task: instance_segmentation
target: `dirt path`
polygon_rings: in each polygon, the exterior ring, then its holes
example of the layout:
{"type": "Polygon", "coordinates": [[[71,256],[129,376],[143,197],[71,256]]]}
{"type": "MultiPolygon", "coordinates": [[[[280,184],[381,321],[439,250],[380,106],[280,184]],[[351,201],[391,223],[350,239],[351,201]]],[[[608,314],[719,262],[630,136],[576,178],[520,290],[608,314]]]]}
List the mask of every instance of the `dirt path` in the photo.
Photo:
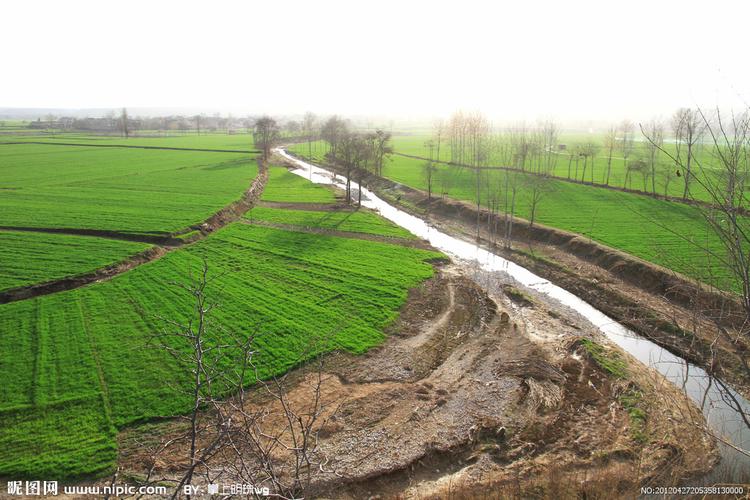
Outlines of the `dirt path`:
{"type": "Polygon", "coordinates": [[[106,280],[146,263],[154,261],[166,254],[184,245],[199,241],[211,233],[232,222],[238,221],[245,213],[252,208],[262,193],[268,178],[268,169],[266,164],[258,160],[258,174],[240,199],[223,208],[197,226],[192,237],[180,241],[179,245],[156,246],[140,252],[121,261],[87,273],[42,283],[7,290],[0,293],[0,304],[7,303],[74,289],[99,281],[106,280]]]}

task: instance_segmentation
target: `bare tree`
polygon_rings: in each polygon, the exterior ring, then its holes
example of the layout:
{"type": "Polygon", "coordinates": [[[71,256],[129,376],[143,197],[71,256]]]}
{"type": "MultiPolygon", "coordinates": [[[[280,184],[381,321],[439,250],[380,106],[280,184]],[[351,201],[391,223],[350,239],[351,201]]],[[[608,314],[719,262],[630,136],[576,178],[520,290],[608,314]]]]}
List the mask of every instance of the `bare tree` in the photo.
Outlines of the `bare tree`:
{"type": "MultiPolygon", "coordinates": [[[[208,265],[204,259],[199,277],[190,277],[187,283],[173,283],[193,299],[193,308],[185,322],[160,318],[167,328],[150,338],[178,360],[179,365],[187,367],[190,381],[191,409],[185,418],[189,424],[186,432],[158,445],[154,451],[144,484],[171,482],[176,485],[172,498],[183,496],[184,487],[193,484],[199,476],[205,483],[214,483],[223,476],[259,487],[252,497],[259,497],[270,493],[279,498],[301,498],[309,486],[316,471],[323,471],[327,461],[318,448],[318,431],[334,413],[322,399],[323,361],[315,364],[309,375],[309,393],[304,395],[302,403],[293,403],[289,395],[290,389],[286,375],[269,381],[260,379],[253,359],[257,355],[255,343],[260,328],[256,324],[246,333],[230,332],[212,320],[212,313],[219,305],[209,299],[211,284],[222,275],[209,276],[208,265]],[[184,449],[187,456],[187,466],[176,476],[156,477],[157,458],[171,448],[184,449]],[[250,384],[268,400],[265,405],[252,407],[247,388],[250,384]]],[[[320,347],[314,339],[307,351],[300,353],[301,361],[320,347]]]]}
{"type": "Polygon", "coordinates": [[[652,192],[652,194],[656,195],[657,166],[661,149],[663,145],[664,126],[659,120],[653,119],[646,126],[646,135],[652,139],[646,142],[647,161],[650,172],[652,192]]]}
{"type": "MultiPolygon", "coordinates": [[[[680,148],[676,148],[674,154],[662,146],[660,150],[676,164],[679,170],[696,182],[707,196],[710,203],[695,204],[706,222],[721,243],[723,252],[705,246],[700,249],[731,272],[737,287],[741,290],[741,298],[746,318],[750,318],[750,219],[744,215],[744,211],[750,205],[747,192],[750,169],[750,109],[726,119],[717,108],[714,121],[700,109],[689,112],[682,108],[675,115],[676,119],[672,125],[681,127],[681,143],[688,148],[687,154],[681,154],[680,148]],[[692,148],[699,135],[704,133],[709,137],[712,153],[711,166],[703,165],[698,157],[694,156],[692,148]]],[[[658,148],[658,143],[644,131],[649,142],[658,148]]],[[[695,198],[686,184],[684,195],[695,198]]],[[[749,335],[747,319],[744,326],[744,335],[749,335]]],[[[698,246],[690,237],[685,239],[698,246]]]]}
{"type": "Polygon", "coordinates": [[[382,176],[382,171],[386,155],[391,154],[393,150],[390,144],[391,137],[391,133],[378,129],[374,133],[370,135],[371,149],[374,171],[378,176],[382,176]]]}
{"type": "Polygon", "coordinates": [[[336,154],[329,152],[328,159],[343,168],[346,181],[345,194],[346,192],[346,202],[350,204],[352,200],[351,189],[351,181],[354,174],[359,174],[360,188],[358,191],[358,205],[361,206],[362,183],[367,164],[372,157],[372,148],[369,139],[360,133],[347,131],[336,137],[336,154]]]}
{"type": "Polygon", "coordinates": [[[278,139],[280,131],[276,121],[272,118],[268,116],[263,116],[256,121],[254,128],[254,140],[256,147],[258,147],[262,150],[263,160],[266,161],[269,159],[271,150],[278,139]]]}
{"type": "Polygon", "coordinates": [[[690,194],[690,186],[693,176],[693,165],[695,158],[695,150],[696,146],[701,140],[707,128],[707,122],[700,110],[688,108],[681,108],[676,111],[672,119],[672,130],[675,137],[675,162],[678,168],[682,168],[682,175],[684,182],[683,199],[687,199],[690,194]]]}
{"type": "Polygon", "coordinates": [[[518,187],[518,173],[507,170],[504,173],[504,245],[505,249],[510,249],[512,245],[512,234],[515,211],[516,198],[518,187]]]}
{"type": "Polygon", "coordinates": [[[308,148],[308,158],[312,160],[312,144],[314,139],[316,135],[316,131],[317,117],[311,112],[307,112],[304,116],[302,123],[302,128],[307,140],[308,148]]]}
{"type": "Polygon", "coordinates": [[[604,146],[607,152],[607,168],[605,180],[605,185],[609,185],[610,181],[612,161],[613,156],[614,152],[617,148],[618,144],[617,137],[618,139],[618,129],[612,125],[605,134],[604,139],[604,146]]]}
{"type": "Polygon", "coordinates": [[[637,157],[629,163],[628,163],[626,167],[625,184],[632,188],[632,176],[634,172],[642,176],[643,184],[643,191],[647,193],[647,181],[650,174],[650,170],[647,162],[639,157],[637,157]]]}
{"type": "Polygon", "coordinates": [[[481,207],[481,199],[483,171],[482,167],[486,165],[488,157],[488,148],[489,144],[488,140],[490,129],[489,123],[483,115],[477,112],[467,117],[468,144],[469,146],[471,165],[474,170],[476,185],[475,191],[477,238],[479,238],[481,207]]]}
{"type": "MultiPolygon", "coordinates": [[[[538,208],[542,199],[550,190],[551,185],[550,178],[546,175],[528,175],[524,177],[525,190],[529,193],[530,214],[529,227],[533,227],[538,212],[538,208]]],[[[510,210],[514,210],[515,206],[512,206],[510,210]]]]}
{"type": "Polygon", "coordinates": [[[337,155],[337,148],[340,141],[348,132],[349,127],[345,121],[334,115],[329,118],[322,126],[321,131],[321,137],[328,143],[329,147],[328,153],[335,158],[337,155]]]}
{"type": "Polygon", "coordinates": [[[628,169],[628,160],[635,148],[634,137],[634,127],[631,121],[625,120],[619,125],[619,133],[620,135],[618,144],[620,152],[624,161],[624,167],[627,173],[628,169]]]}
{"type": "Polygon", "coordinates": [[[126,139],[129,137],[129,120],[127,110],[126,108],[122,108],[120,119],[120,127],[122,132],[126,139]]]}
{"type": "Polygon", "coordinates": [[[446,131],[446,127],[443,120],[438,120],[433,124],[432,136],[432,140],[435,146],[435,160],[440,162],[441,158],[440,152],[441,150],[441,146],[445,137],[446,131]]]}
{"type": "Polygon", "coordinates": [[[427,185],[428,197],[428,202],[432,202],[432,193],[434,173],[436,169],[434,165],[435,143],[432,139],[424,142],[424,146],[428,149],[429,160],[423,163],[423,177],[427,185]]]}
{"type": "Polygon", "coordinates": [[[559,130],[559,128],[557,124],[552,120],[546,120],[541,126],[542,147],[544,156],[544,164],[541,172],[545,175],[553,175],[556,165],[558,156],[553,149],[557,146],[559,130]]]}
{"type": "Polygon", "coordinates": [[[584,159],[583,171],[582,172],[581,181],[585,182],[587,166],[590,158],[591,164],[591,179],[592,185],[594,182],[594,164],[597,153],[598,154],[600,147],[595,141],[589,139],[582,145],[580,150],[580,154],[584,159]]]}

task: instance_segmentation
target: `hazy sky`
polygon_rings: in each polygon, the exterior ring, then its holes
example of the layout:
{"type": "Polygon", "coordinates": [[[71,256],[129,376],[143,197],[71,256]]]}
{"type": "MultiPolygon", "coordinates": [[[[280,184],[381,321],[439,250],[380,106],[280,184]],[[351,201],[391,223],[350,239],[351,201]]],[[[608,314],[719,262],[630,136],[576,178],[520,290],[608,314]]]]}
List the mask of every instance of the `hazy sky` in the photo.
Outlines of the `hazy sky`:
{"type": "Polygon", "coordinates": [[[61,1],[5,2],[0,25],[4,46],[0,76],[0,107],[182,107],[276,113],[303,112],[394,115],[400,117],[447,115],[455,109],[479,109],[496,119],[554,117],[560,119],[640,119],[655,114],[665,115],[682,104],[737,106],[750,97],[750,70],[747,35],[750,1],[526,1],[493,2],[457,1],[242,1],[61,1]]]}

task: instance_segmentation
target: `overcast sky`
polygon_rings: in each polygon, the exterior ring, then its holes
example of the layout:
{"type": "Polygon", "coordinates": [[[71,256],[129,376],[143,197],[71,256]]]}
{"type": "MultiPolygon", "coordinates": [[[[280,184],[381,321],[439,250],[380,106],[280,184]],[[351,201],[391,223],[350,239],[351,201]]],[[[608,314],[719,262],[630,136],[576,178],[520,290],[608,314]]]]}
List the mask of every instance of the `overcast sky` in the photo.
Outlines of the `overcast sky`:
{"type": "Polygon", "coordinates": [[[480,109],[495,119],[640,119],[653,115],[668,115],[677,106],[690,105],[737,107],[750,100],[750,71],[747,35],[750,1],[489,1],[284,1],[244,2],[202,1],[37,1],[4,3],[0,25],[4,46],[0,76],[0,107],[108,108],[113,107],[183,107],[250,112],[290,113],[303,112],[392,115],[397,118],[443,116],[457,109],[480,109]]]}

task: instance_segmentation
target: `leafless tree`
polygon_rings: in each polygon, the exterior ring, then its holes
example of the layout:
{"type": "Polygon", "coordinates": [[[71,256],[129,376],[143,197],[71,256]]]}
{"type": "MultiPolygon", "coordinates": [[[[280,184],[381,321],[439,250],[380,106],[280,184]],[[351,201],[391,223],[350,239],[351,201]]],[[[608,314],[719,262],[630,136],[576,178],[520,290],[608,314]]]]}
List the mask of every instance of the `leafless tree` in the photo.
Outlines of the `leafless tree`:
{"type": "MultiPolygon", "coordinates": [[[[525,189],[529,195],[530,215],[529,226],[533,228],[540,203],[544,197],[550,192],[551,188],[550,178],[546,175],[528,175],[523,177],[524,184],[525,189]]],[[[514,210],[515,206],[510,208],[514,210]]]]}
{"type": "Polygon", "coordinates": [[[322,126],[321,131],[321,138],[328,143],[329,147],[328,153],[334,158],[338,155],[337,148],[339,143],[342,138],[347,135],[349,127],[347,122],[335,115],[329,118],[322,126]]]}
{"type": "Polygon", "coordinates": [[[310,112],[306,112],[304,116],[302,123],[302,128],[307,140],[308,148],[308,158],[312,160],[312,147],[313,141],[316,136],[316,132],[317,118],[314,113],[310,112]]]}
{"type": "Polygon", "coordinates": [[[683,199],[687,199],[690,194],[690,184],[693,179],[693,165],[695,158],[695,150],[696,146],[702,139],[707,127],[707,122],[699,109],[681,108],[676,111],[672,119],[672,130],[674,134],[675,144],[675,162],[677,167],[682,169],[682,175],[684,182],[683,199]]]}
{"type": "Polygon", "coordinates": [[[669,187],[672,181],[675,176],[675,171],[672,165],[663,162],[659,162],[657,166],[657,173],[663,188],[663,194],[665,198],[669,196],[669,187]]]}
{"type": "Polygon", "coordinates": [[[471,165],[474,170],[476,183],[475,196],[477,216],[476,222],[477,228],[477,238],[479,237],[481,204],[481,200],[483,172],[482,166],[486,166],[488,157],[489,137],[490,127],[488,121],[482,114],[477,112],[467,117],[467,123],[466,128],[468,132],[468,141],[471,165]]]}
{"type": "Polygon", "coordinates": [[[507,170],[504,173],[504,247],[509,250],[512,245],[512,236],[513,224],[515,215],[516,199],[518,188],[518,173],[507,170]]]}
{"type": "MultiPolygon", "coordinates": [[[[738,114],[732,113],[727,119],[717,108],[714,117],[710,117],[699,108],[694,111],[679,110],[675,115],[682,134],[681,142],[689,150],[683,155],[677,147],[673,153],[662,146],[660,150],[676,164],[678,169],[697,183],[708,198],[709,202],[695,204],[706,222],[721,243],[723,252],[707,247],[700,247],[708,255],[731,271],[737,287],[741,290],[741,299],[745,314],[750,323],[750,219],[744,215],[744,211],[750,205],[747,192],[750,169],[750,109],[738,114]],[[693,154],[692,148],[699,135],[704,133],[709,138],[711,150],[711,165],[703,165],[701,160],[693,154]]],[[[643,130],[648,141],[656,147],[658,143],[643,130]]],[[[696,197],[686,186],[684,196],[696,197]]],[[[745,328],[744,335],[749,335],[750,331],[745,328]]],[[[686,241],[693,241],[686,237],[686,241]]]]}
{"type": "Polygon", "coordinates": [[[652,192],[652,194],[656,195],[657,166],[659,159],[660,151],[663,145],[664,126],[659,120],[653,119],[646,126],[646,135],[652,139],[646,142],[647,161],[650,172],[652,192]]]}
{"type": "MultiPolygon", "coordinates": [[[[351,186],[352,177],[356,174],[359,174],[360,188],[367,165],[373,156],[371,144],[367,137],[360,133],[352,131],[347,131],[337,136],[335,154],[329,151],[328,160],[343,168],[346,181],[346,186],[345,190],[347,203],[352,203],[351,186]]],[[[361,206],[361,198],[362,190],[358,189],[358,205],[361,206]]]]}
{"type": "Polygon", "coordinates": [[[628,167],[628,160],[635,148],[634,135],[634,127],[631,121],[625,120],[619,125],[619,136],[618,143],[620,152],[624,161],[624,167],[627,173],[628,167]]]}
{"type": "Polygon", "coordinates": [[[542,123],[540,128],[542,140],[542,148],[544,156],[544,163],[541,174],[549,175],[553,175],[556,165],[558,156],[554,150],[557,145],[558,140],[559,128],[556,122],[552,120],[547,120],[542,123]]]}
{"type": "Polygon", "coordinates": [[[618,147],[618,129],[612,125],[607,131],[604,136],[604,147],[607,152],[607,168],[605,180],[605,185],[609,185],[610,181],[612,161],[613,156],[614,152],[618,147]]]}
{"type": "Polygon", "coordinates": [[[581,181],[585,182],[587,166],[590,159],[591,162],[591,179],[592,185],[594,182],[594,164],[597,153],[598,154],[600,147],[595,141],[591,140],[587,140],[584,144],[581,145],[580,154],[584,159],[583,171],[582,172],[581,181]]]}
{"type": "Polygon", "coordinates": [[[434,174],[436,170],[434,163],[434,157],[436,146],[435,142],[431,139],[424,142],[424,144],[428,151],[429,156],[429,160],[423,163],[423,177],[427,185],[428,197],[428,202],[432,202],[432,193],[434,174]]]}
{"type": "MultiPolygon", "coordinates": [[[[214,483],[222,477],[267,489],[275,496],[281,498],[300,498],[309,486],[314,472],[323,470],[327,461],[318,448],[318,430],[335,411],[323,400],[321,388],[324,382],[322,361],[317,362],[306,378],[309,388],[301,403],[294,403],[289,396],[290,387],[286,376],[261,381],[254,363],[259,325],[254,325],[244,333],[228,331],[212,320],[212,312],[220,306],[209,298],[211,285],[222,275],[209,276],[208,265],[204,259],[200,274],[184,283],[173,284],[193,299],[193,308],[185,322],[159,318],[166,328],[150,338],[189,369],[191,409],[185,418],[189,424],[184,434],[168,439],[155,448],[144,484],[172,482],[176,486],[172,498],[191,495],[183,493],[185,486],[193,484],[199,476],[205,483],[214,483]],[[174,448],[185,451],[188,460],[185,469],[177,476],[157,477],[157,457],[174,448]],[[247,387],[252,384],[254,391],[266,400],[265,404],[253,406],[247,387]]],[[[319,347],[312,341],[309,352],[300,353],[302,358],[307,357],[319,347]]],[[[262,496],[259,490],[253,497],[262,496]]]]}
{"type": "Polygon", "coordinates": [[[441,146],[445,138],[446,130],[446,126],[443,120],[438,120],[433,124],[432,135],[432,140],[434,144],[435,150],[435,161],[441,161],[441,154],[440,156],[441,146]]]}
{"type": "Polygon", "coordinates": [[[126,139],[129,137],[129,120],[127,110],[126,108],[122,108],[121,112],[120,121],[120,127],[122,133],[126,139]]]}
{"type": "Polygon", "coordinates": [[[626,187],[632,188],[632,180],[633,172],[642,175],[643,185],[643,191],[647,193],[647,181],[650,175],[650,169],[646,160],[639,157],[637,157],[626,165],[625,183],[626,187]]]}
{"type": "Polygon", "coordinates": [[[264,161],[268,160],[270,156],[270,152],[279,137],[280,131],[277,122],[272,118],[268,116],[263,116],[256,121],[254,128],[254,140],[256,147],[259,147],[262,151],[264,161]]]}
{"type": "Polygon", "coordinates": [[[371,156],[374,171],[378,176],[382,176],[382,169],[387,156],[393,152],[393,150],[390,144],[391,137],[391,133],[380,129],[377,129],[374,133],[369,134],[369,138],[371,146],[371,156]]]}

